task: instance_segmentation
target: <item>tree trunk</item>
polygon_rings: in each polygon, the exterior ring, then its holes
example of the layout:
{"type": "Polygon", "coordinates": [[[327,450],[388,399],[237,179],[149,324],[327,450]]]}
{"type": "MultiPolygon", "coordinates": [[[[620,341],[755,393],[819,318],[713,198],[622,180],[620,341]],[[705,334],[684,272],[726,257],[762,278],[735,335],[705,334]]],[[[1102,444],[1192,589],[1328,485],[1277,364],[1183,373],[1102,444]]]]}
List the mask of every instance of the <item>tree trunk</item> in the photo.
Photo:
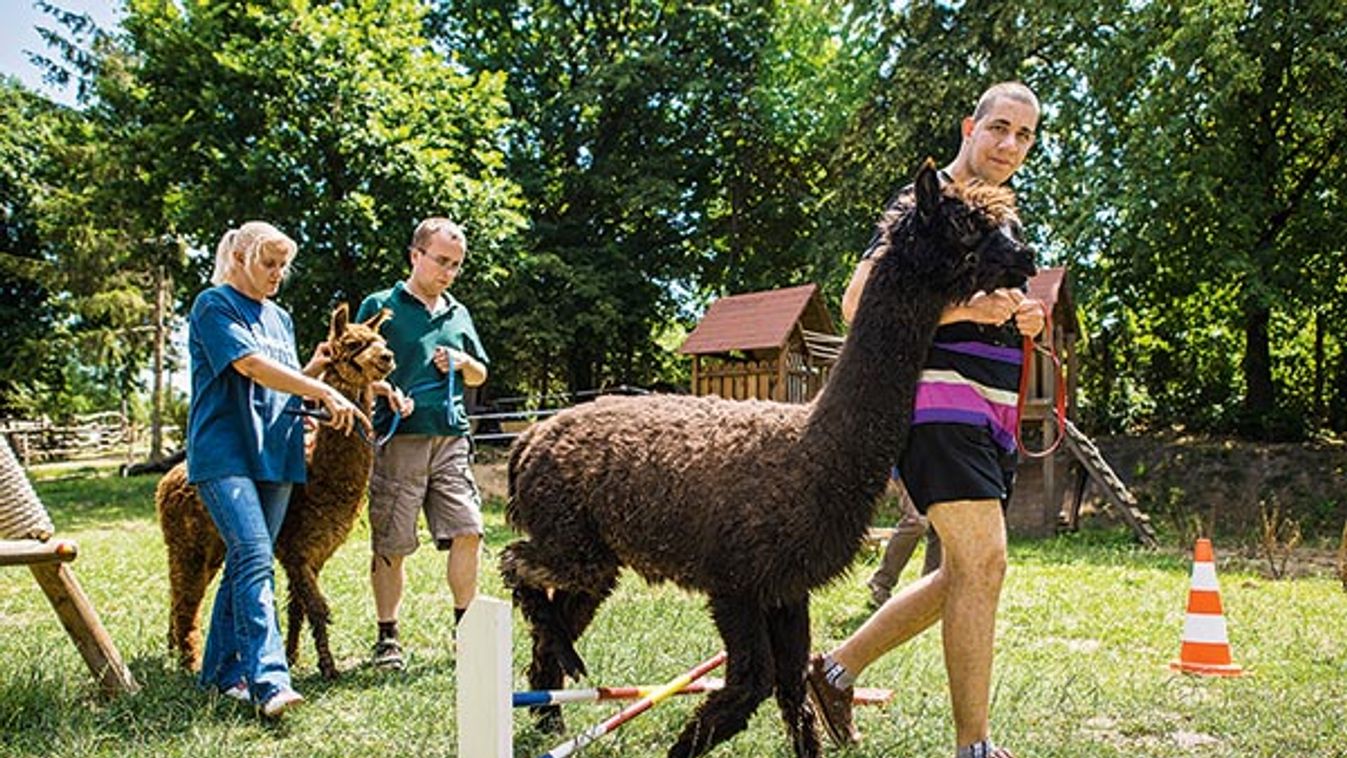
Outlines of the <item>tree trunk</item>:
{"type": "Polygon", "coordinates": [[[166,277],[164,265],[156,267],[155,276],[154,335],[153,384],[151,402],[151,445],[149,455],[150,461],[157,462],[163,457],[162,430],[163,423],[164,365],[166,333],[165,324],[165,301],[166,277]]]}
{"type": "Polygon", "coordinates": [[[1246,303],[1244,310],[1244,322],[1246,345],[1243,366],[1246,384],[1246,392],[1244,402],[1245,420],[1250,428],[1266,431],[1275,400],[1272,380],[1269,338],[1270,308],[1263,304],[1251,301],[1246,303]]]}
{"type": "Polygon", "coordinates": [[[1315,314],[1314,327],[1314,365],[1312,405],[1315,425],[1321,428],[1327,420],[1325,396],[1325,379],[1326,375],[1325,358],[1325,339],[1324,334],[1326,326],[1324,311],[1320,310],[1315,314]]]}

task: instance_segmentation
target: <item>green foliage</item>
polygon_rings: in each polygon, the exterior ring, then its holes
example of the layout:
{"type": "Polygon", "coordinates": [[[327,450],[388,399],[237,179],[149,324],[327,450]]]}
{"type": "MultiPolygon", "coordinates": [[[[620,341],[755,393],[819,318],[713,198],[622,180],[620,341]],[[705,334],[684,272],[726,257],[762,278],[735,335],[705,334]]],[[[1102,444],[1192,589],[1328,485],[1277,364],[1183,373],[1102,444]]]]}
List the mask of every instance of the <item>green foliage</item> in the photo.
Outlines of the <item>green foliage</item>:
{"type": "Polygon", "coordinates": [[[7,78],[0,80],[0,144],[0,407],[10,406],[9,398],[20,388],[35,381],[51,381],[55,375],[50,338],[56,326],[57,310],[42,275],[43,261],[37,204],[40,187],[36,179],[45,160],[44,147],[60,117],[56,108],[22,89],[18,83],[7,78]]]}
{"type": "Polygon", "coordinates": [[[1065,120],[1052,172],[1062,216],[1055,225],[1070,232],[1087,305],[1099,308],[1107,330],[1088,349],[1084,389],[1109,419],[1118,421],[1119,393],[1144,391],[1153,404],[1144,420],[1277,438],[1304,435],[1307,411],[1320,402],[1282,366],[1311,358],[1302,350],[1287,350],[1314,320],[1305,316],[1330,305],[1343,284],[1343,217],[1337,208],[1345,186],[1339,157],[1347,132],[1347,92],[1324,82],[1321,71],[1347,66],[1343,5],[1330,2],[1265,5],[1211,0],[1204,2],[1158,2],[1101,11],[1093,40],[1076,60],[1076,75],[1055,85],[1048,98],[1059,103],[1065,120]]]}
{"type": "Polygon", "coordinates": [[[523,8],[484,0],[360,0],[351,3],[128,0],[122,28],[110,35],[45,4],[66,35],[53,34],[49,76],[82,77],[85,109],[64,113],[7,85],[0,199],[6,209],[5,303],[31,299],[36,308],[5,322],[14,359],[0,369],[0,390],[24,381],[60,388],[63,356],[76,353],[125,395],[148,354],[148,280],[160,265],[174,278],[181,310],[203,283],[215,242],[228,227],[253,217],[271,220],[301,243],[294,277],[279,297],[296,315],[303,345],[320,337],[331,304],[356,300],[404,273],[407,236],[418,217],[441,212],[467,223],[471,261],[456,292],[471,305],[493,358],[493,395],[677,379],[687,370],[667,341],[717,295],[815,281],[835,303],[883,205],[926,156],[948,161],[959,147],[958,120],[991,81],[1022,78],[1045,104],[1038,145],[1014,184],[1044,263],[1070,266],[1085,335],[1079,384],[1085,418],[1095,430],[1171,426],[1268,438],[1300,438],[1323,428],[1347,431],[1347,214],[1343,213],[1347,91],[1321,72],[1347,69],[1347,5],[1330,0],[1268,5],[1228,0],[844,3],[837,0],[730,0],[715,4],[540,2],[523,8]]]}
{"type": "Polygon", "coordinates": [[[739,0],[718,5],[567,3],[542,2],[519,14],[497,3],[464,0],[440,3],[442,38],[470,70],[499,70],[508,73],[507,93],[517,122],[509,155],[510,172],[524,187],[533,223],[485,327],[506,357],[497,376],[509,386],[585,389],[612,382],[642,383],[668,377],[669,355],[655,344],[666,325],[712,295],[841,275],[833,252],[812,241],[828,191],[823,164],[831,138],[845,120],[847,89],[837,66],[847,57],[829,27],[840,6],[739,0]]]}

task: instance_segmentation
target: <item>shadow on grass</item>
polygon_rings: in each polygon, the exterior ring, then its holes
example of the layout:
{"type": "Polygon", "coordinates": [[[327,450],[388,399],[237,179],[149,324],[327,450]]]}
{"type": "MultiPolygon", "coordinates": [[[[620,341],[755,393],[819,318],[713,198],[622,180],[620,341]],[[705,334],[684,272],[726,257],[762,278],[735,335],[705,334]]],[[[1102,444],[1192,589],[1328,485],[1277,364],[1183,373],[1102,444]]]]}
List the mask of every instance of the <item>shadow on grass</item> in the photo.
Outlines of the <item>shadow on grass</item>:
{"type": "Polygon", "coordinates": [[[40,481],[35,484],[35,491],[53,519],[58,532],[94,529],[126,521],[153,521],[155,517],[154,493],[159,480],[158,476],[129,477],[100,476],[96,477],[40,481]]]}
{"type": "Polygon", "coordinates": [[[1080,531],[1046,538],[1012,538],[1009,549],[1011,563],[1031,563],[1039,565],[1086,565],[1115,566],[1124,564],[1163,570],[1188,570],[1189,556],[1184,552],[1167,548],[1150,549],[1138,544],[1125,526],[1104,528],[1084,528],[1080,531]]]}
{"type": "Polygon", "coordinates": [[[89,745],[110,741],[152,752],[156,744],[165,744],[196,728],[201,721],[246,723],[255,719],[252,710],[220,696],[207,694],[197,689],[193,675],[169,667],[166,657],[136,657],[127,664],[141,688],[136,694],[107,699],[100,696],[91,677],[59,677],[45,670],[41,661],[36,661],[7,677],[0,691],[0,752],[9,755],[67,755],[71,745],[89,745]]]}

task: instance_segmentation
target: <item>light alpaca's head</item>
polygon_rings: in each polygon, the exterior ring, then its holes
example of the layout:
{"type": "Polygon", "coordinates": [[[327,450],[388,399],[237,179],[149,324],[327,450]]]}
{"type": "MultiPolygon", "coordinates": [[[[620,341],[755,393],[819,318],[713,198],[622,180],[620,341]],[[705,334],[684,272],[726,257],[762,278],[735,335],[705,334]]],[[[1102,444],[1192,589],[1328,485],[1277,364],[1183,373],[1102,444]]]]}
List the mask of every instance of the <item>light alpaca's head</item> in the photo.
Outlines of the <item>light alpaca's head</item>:
{"type": "Polygon", "coordinates": [[[347,304],[343,303],[336,308],[331,318],[328,342],[330,352],[326,375],[330,380],[334,378],[347,385],[362,387],[387,377],[395,367],[394,356],[378,330],[392,313],[384,308],[365,322],[350,322],[347,304]]]}
{"type": "Polygon", "coordinates": [[[952,183],[942,186],[933,162],[928,159],[915,179],[912,205],[890,213],[884,222],[883,238],[887,253],[896,252],[908,261],[908,270],[954,302],[964,301],[976,293],[1006,287],[1022,287],[1036,271],[1033,249],[1022,241],[1014,193],[1008,188],[978,183],[964,184],[952,183]]]}

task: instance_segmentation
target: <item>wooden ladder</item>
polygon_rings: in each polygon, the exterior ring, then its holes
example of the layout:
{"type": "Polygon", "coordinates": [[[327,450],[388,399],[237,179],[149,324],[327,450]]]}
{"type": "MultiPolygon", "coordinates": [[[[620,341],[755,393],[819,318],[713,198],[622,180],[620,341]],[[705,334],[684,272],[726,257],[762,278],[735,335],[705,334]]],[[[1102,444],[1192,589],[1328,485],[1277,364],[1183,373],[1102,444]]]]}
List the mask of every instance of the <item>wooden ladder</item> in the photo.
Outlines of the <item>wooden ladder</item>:
{"type": "Polygon", "coordinates": [[[1058,531],[1076,531],[1079,526],[1080,509],[1086,487],[1091,478],[1100,486],[1113,510],[1129,525],[1138,541],[1147,547],[1158,547],[1158,541],[1149,516],[1140,509],[1135,498],[1114,471],[1104,459],[1097,446],[1068,419],[1065,423],[1066,436],[1065,440],[1066,448],[1073,457],[1079,468],[1068,509],[1059,516],[1058,531]]]}

